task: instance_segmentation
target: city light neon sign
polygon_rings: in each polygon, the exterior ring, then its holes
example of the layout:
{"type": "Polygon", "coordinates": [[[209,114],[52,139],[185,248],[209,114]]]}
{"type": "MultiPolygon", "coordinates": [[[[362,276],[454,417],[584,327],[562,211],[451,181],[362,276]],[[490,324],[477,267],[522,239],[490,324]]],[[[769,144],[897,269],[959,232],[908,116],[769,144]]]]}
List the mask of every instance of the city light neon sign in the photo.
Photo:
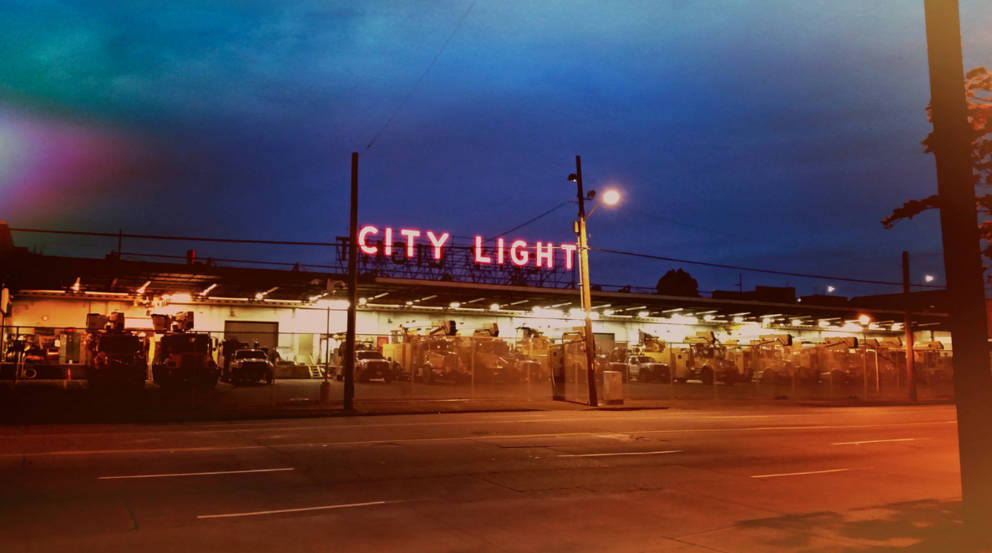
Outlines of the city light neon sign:
{"type": "MultiPolygon", "coordinates": [[[[475,236],[473,250],[475,263],[503,265],[508,261],[518,267],[526,266],[532,262],[538,268],[554,269],[556,249],[561,251],[566,271],[572,269],[577,248],[576,244],[560,244],[556,246],[550,242],[537,242],[533,249],[525,240],[513,240],[508,245],[504,238],[497,238],[494,246],[484,247],[482,236],[475,236]]],[[[367,256],[380,255],[380,245],[371,244],[373,237],[379,236],[380,229],[372,225],[366,225],[359,230],[357,244],[361,252],[367,256]]],[[[422,238],[424,233],[415,229],[400,229],[398,234],[404,237],[399,249],[404,250],[407,258],[414,258],[418,238],[422,238]]],[[[427,230],[426,235],[435,260],[441,260],[450,237],[449,233],[437,234],[427,230]]],[[[382,255],[394,256],[394,229],[387,227],[382,230],[382,255]]]]}

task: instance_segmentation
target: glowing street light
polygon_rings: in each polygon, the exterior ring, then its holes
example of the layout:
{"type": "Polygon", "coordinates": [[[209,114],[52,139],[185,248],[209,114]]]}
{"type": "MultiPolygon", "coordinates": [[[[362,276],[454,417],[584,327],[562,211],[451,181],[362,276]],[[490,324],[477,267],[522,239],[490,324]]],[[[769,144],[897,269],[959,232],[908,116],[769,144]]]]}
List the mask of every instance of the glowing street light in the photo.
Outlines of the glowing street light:
{"type": "Polygon", "coordinates": [[[928,283],[934,281],[935,277],[932,275],[925,275],[924,280],[928,283]]]}
{"type": "Polygon", "coordinates": [[[616,205],[620,200],[620,195],[618,191],[612,189],[605,192],[603,196],[603,202],[608,205],[616,205]]]}

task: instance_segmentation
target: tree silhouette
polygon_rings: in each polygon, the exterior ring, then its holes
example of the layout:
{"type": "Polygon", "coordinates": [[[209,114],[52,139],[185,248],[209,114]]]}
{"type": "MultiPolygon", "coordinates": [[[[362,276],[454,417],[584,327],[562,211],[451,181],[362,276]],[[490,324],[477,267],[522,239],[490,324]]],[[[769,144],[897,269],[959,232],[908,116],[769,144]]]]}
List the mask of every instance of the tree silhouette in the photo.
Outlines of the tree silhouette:
{"type": "Polygon", "coordinates": [[[666,295],[681,296],[698,297],[698,283],[690,274],[681,269],[676,270],[669,270],[659,280],[656,287],[658,294],[666,295]]]}
{"type": "MultiPolygon", "coordinates": [[[[976,186],[992,186],[992,74],[984,67],[978,67],[965,74],[965,87],[968,106],[968,119],[973,133],[972,144],[973,182],[976,186]]],[[[926,210],[940,208],[939,194],[918,200],[909,200],[881,221],[885,228],[892,228],[899,220],[911,218],[926,210]]],[[[981,238],[984,242],[983,254],[992,259],[992,221],[984,220],[979,225],[981,238]]],[[[992,212],[992,193],[976,194],[976,202],[980,213],[987,216],[992,212]]],[[[933,131],[922,142],[925,153],[933,153],[933,131]]],[[[927,104],[928,119],[932,122],[931,104],[927,104]]]]}

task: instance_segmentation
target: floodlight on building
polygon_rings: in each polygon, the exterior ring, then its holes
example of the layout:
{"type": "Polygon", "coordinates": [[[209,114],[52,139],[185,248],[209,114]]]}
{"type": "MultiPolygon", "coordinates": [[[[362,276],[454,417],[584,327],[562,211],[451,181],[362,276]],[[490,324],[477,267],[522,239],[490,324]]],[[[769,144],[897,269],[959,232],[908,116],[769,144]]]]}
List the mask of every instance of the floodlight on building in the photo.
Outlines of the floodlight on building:
{"type": "Polygon", "coordinates": [[[460,302],[454,301],[456,302],[452,302],[449,304],[450,308],[455,309],[457,309],[462,306],[461,305],[460,302]]]}
{"type": "Polygon", "coordinates": [[[500,309],[500,304],[496,303],[494,303],[490,305],[490,310],[495,311],[496,311],[500,309]]]}
{"type": "Polygon", "coordinates": [[[713,321],[713,320],[715,317],[714,316],[710,314],[706,314],[705,316],[704,314],[704,321],[709,322],[713,321]]]}
{"type": "Polygon", "coordinates": [[[742,323],[744,322],[744,318],[741,316],[737,316],[733,317],[733,322],[736,323],[742,323]]]}
{"type": "Polygon", "coordinates": [[[615,310],[611,309],[605,309],[603,313],[606,316],[612,316],[615,314],[615,310]]]}
{"type": "Polygon", "coordinates": [[[199,293],[200,297],[204,297],[217,287],[220,283],[214,283],[199,293]]]}
{"type": "Polygon", "coordinates": [[[139,295],[143,295],[146,291],[147,287],[153,282],[150,280],[148,281],[147,281],[140,287],[136,290],[136,294],[139,295]]]}
{"type": "Polygon", "coordinates": [[[407,301],[405,302],[406,306],[413,306],[413,301],[407,301]]]}
{"type": "Polygon", "coordinates": [[[365,306],[368,302],[369,301],[365,298],[360,298],[359,301],[359,305],[365,306]]]}
{"type": "Polygon", "coordinates": [[[81,277],[77,277],[74,284],[70,287],[73,292],[77,292],[80,290],[81,286],[81,277]]]}
{"type": "Polygon", "coordinates": [[[650,316],[650,312],[645,310],[646,311],[642,311],[638,312],[638,317],[642,318],[646,318],[650,316]]]}

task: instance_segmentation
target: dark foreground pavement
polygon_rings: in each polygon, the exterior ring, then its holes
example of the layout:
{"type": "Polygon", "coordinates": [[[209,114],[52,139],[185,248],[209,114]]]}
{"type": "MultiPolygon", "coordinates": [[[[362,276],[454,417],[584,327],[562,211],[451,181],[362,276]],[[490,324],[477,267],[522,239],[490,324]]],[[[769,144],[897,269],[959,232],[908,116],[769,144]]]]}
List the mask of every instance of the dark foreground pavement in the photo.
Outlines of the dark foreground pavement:
{"type": "Polygon", "coordinates": [[[992,546],[964,542],[957,512],[960,498],[955,418],[953,406],[830,407],[786,404],[696,404],[630,411],[591,411],[574,404],[551,410],[168,423],[9,425],[0,428],[0,551],[456,551],[670,551],[687,552],[818,551],[984,551],[992,546]]]}

